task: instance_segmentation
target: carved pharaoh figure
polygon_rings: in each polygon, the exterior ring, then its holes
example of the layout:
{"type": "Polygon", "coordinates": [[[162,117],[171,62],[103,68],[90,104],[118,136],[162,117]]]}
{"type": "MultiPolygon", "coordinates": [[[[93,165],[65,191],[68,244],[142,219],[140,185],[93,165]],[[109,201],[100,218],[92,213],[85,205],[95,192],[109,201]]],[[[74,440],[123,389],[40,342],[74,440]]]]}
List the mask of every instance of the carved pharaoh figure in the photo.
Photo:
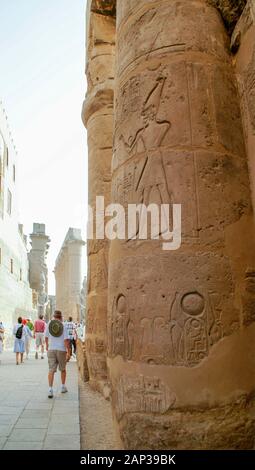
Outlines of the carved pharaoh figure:
{"type": "MultiPolygon", "coordinates": [[[[126,154],[125,160],[132,156],[143,152],[144,156],[140,163],[135,166],[133,182],[133,190],[130,202],[143,204],[147,207],[151,204],[155,204],[159,208],[164,204],[172,204],[172,196],[169,191],[167,181],[163,160],[160,148],[165,138],[171,127],[171,123],[166,120],[162,120],[159,116],[159,109],[166,78],[161,74],[144,102],[141,114],[143,122],[143,127],[138,129],[134,137],[129,136],[127,142],[122,134],[120,140],[123,146],[119,153],[126,154]]],[[[140,228],[139,224],[136,232],[131,238],[138,235],[140,228]]],[[[161,234],[154,233],[155,237],[161,234]]]]}
{"type": "Polygon", "coordinates": [[[130,320],[128,311],[127,300],[125,296],[121,294],[114,303],[113,313],[112,328],[112,351],[114,355],[120,355],[127,359],[130,359],[132,355],[134,342],[134,323],[130,320]]]}

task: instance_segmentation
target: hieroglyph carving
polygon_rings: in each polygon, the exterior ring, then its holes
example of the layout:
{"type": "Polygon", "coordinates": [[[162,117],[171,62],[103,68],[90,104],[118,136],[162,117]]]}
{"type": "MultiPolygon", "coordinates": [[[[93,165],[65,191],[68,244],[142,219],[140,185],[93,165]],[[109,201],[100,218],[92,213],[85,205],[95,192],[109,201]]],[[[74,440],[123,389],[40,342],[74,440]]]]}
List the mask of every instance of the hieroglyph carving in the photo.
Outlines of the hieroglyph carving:
{"type": "Polygon", "coordinates": [[[195,366],[208,355],[210,347],[220,340],[223,334],[220,318],[215,314],[216,310],[213,305],[213,296],[208,295],[205,297],[197,291],[182,294],[177,294],[171,307],[170,316],[170,329],[172,348],[174,355],[174,361],[176,365],[195,366]]]}
{"type": "Polygon", "coordinates": [[[121,376],[116,391],[116,404],[117,418],[120,420],[125,413],[151,413],[164,414],[173,406],[176,400],[175,394],[171,392],[159,378],[155,377],[145,377],[142,375],[138,376],[121,376]]]}
{"type": "Polygon", "coordinates": [[[112,321],[111,350],[111,356],[121,355],[126,360],[134,360],[137,355],[140,361],[150,364],[169,364],[190,367],[197,365],[209,354],[209,349],[223,337],[223,330],[220,317],[221,309],[216,307],[220,304],[219,296],[214,293],[203,295],[196,290],[181,294],[176,293],[170,304],[170,315],[167,319],[164,314],[150,318],[145,316],[141,318],[140,312],[134,310],[131,321],[127,298],[121,293],[114,302],[112,321]]]}

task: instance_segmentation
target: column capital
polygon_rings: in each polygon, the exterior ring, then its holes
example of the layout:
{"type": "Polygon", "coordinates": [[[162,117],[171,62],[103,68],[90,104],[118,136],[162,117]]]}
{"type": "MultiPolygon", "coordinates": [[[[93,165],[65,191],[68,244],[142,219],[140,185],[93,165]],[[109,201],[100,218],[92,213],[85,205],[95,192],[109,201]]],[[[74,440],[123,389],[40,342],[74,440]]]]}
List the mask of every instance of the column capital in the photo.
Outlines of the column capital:
{"type": "Polygon", "coordinates": [[[113,80],[109,80],[93,90],[88,96],[83,103],[82,112],[82,120],[86,128],[88,121],[92,115],[105,108],[109,110],[113,111],[114,91],[114,85],[113,80]]]}

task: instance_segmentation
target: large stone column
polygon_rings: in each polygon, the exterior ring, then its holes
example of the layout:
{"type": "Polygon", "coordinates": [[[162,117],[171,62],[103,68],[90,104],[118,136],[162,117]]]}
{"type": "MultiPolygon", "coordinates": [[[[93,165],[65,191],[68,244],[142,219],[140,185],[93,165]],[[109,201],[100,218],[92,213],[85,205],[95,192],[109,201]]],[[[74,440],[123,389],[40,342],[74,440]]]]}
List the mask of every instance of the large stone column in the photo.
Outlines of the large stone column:
{"type": "Polygon", "coordinates": [[[31,242],[31,249],[28,255],[29,263],[29,280],[31,288],[35,290],[38,294],[38,314],[45,314],[45,310],[48,299],[48,270],[46,262],[46,259],[49,247],[50,238],[46,235],[45,228],[45,224],[33,223],[33,232],[30,236],[31,242]]]}
{"type": "Polygon", "coordinates": [[[85,243],[82,241],[75,240],[69,244],[68,248],[69,266],[68,280],[69,286],[69,311],[75,320],[75,321],[79,321],[78,314],[79,316],[78,306],[79,308],[79,301],[80,293],[82,286],[82,275],[83,247],[85,243]]]}
{"type": "Polygon", "coordinates": [[[244,132],[248,157],[252,190],[253,202],[253,208],[255,208],[255,0],[248,0],[242,15],[239,20],[233,33],[232,38],[231,45],[234,56],[235,65],[240,93],[241,99],[241,106],[243,121],[244,132]]]}
{"type": "MultiPolygon", "coordinates": [[[[83,120],[87,130],[88,138],[89,182],[89,205],[95,212],[96,196],[104,196],[106,205],[110,202],[111,182],[111,169],[113,130],[113,105],[114,83],[115,45],[115,13],[114,9],[109,1],[96,0],[88,3],[87,20],[87,65],[86,70],[88,86],[87,96],[83,107],[83,120]]],[[[108,396],[109,392],[106,361],[107,343],[107,297],[108,275],[108,240],[96,240],[95,225],[94,223],[94,238],[88,241],[88,286],[86,314],[86,352],[91,386],[108,396]]]]}
{"type": "Polygon", "coordinates": [[[108,322],[109,340],[109,367],[113,393],[112,399],[116,427],[125,449],[177,449],[252,448],[254,440],[255,336],[254,313],[254,235],[249,182],[238,95],[230,55],[229,39],[219,12],[205,0],[118,0],[117,7],[116,110],[112,186],[114,203],[182,203],[182,247],[177,251],[163,252],[161,241],[115,241],[111,243],[109,259],[108,322]]]}
{"type": "Polygon", "coordinates": [[[55,273],[56,287],[56,308],[62,311],[64,319],[68,319],[69,316],[72,316],[74,321],[78,321],[78,314],[79,298],[82,285],[82,274],[83,248],[85,243],[82,239],[81,229],[69,228],[66,236],[56,260],[54,272],[55,273]]]}

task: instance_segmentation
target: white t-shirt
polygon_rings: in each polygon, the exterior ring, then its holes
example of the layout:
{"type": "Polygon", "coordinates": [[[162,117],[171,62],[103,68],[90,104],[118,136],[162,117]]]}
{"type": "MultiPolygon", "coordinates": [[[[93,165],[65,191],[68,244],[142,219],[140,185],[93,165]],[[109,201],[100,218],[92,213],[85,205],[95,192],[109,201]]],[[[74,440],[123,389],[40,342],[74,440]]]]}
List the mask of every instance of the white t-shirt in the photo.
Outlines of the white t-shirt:
{"type": "Polygon", "coordinates": [[[68,331],[65,324],[63,324],[63,332],[61,336],[57,337],[52,336],[49,332],[49,323],[46,328],[45,337],[48,338],[49,342],[48,350],[50,351],[54,350],[55,351],[66,351],[66,348],[63,340],[70,339],[68,335],[68,331]]]}
{"type": "Polygon", "coordinates": [[[73,340],[71,339],[75,339],[76,335],[75,332],[76,334],[76,326],[74,322],[66,322],[65,325],[68,331],[68,339],[73,340]]]}

